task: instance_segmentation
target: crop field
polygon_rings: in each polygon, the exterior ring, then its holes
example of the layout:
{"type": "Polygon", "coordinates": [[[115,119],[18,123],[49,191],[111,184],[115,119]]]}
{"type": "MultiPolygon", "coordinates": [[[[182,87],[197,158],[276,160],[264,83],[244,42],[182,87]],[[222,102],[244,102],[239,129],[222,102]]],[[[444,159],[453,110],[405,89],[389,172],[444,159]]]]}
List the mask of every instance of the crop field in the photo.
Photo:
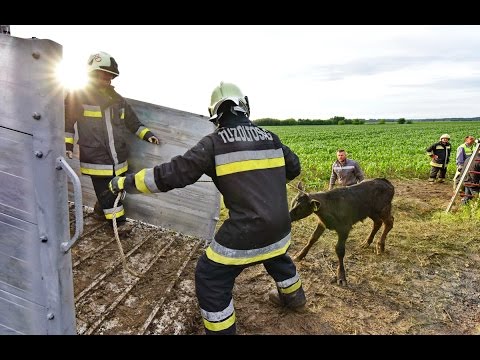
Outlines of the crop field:
{"type": "Polygon", "coordinates": [[[391,179],[427,179],[430,168],[429,163],[430,159],[426,154],[425,149],[438,140],[442,134],[447,133],[451,136],[452,152],[449,169],[451,178],[455,168],[455,152],[457,147],[462,144],[465,136],[470,134],[480,138],[480,124],[476,122],[419,122],[410,124],[387,124],[312,126],[271,126],[265,127],[278,135],[282,141],[294,151],[301,159],[302,169],[301,178],[309,189],[318,191],[327,189],[332,164],[336,159],[336,150],[342,148],[347,151],[348,157],[359,162],[367,178],[384,177],[391,179]]]}

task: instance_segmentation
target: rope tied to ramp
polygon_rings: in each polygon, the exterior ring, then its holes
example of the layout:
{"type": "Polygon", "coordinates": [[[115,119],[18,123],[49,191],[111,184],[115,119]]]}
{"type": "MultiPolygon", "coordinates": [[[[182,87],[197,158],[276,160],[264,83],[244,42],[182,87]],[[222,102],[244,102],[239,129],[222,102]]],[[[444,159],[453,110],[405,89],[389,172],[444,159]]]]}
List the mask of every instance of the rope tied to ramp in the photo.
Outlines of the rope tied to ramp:
{"type": "MultiPolygon", "coordinates": [[[[115,238],[118,246],[122,261],[123,267],[127,272],[136,277],[141,277],[141,275],[130,269],[127,264],[126,259],[120,239],[118,234],[118,230],[116,218],[116,210],[114,210],[112,216],[113,216],[112,221],[114,233],[115,238]]],[[[118,193],[114,203],[114,209],[116,209],[119,201],[125,196],[125,191],[122,191],[118,193]]]]}

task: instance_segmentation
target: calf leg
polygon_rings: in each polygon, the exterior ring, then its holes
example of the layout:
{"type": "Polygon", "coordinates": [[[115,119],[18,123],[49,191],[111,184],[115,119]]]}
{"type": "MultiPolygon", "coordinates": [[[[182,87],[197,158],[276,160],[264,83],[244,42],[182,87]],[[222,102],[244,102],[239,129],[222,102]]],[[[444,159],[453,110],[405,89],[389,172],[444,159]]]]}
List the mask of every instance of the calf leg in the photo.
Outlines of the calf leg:
{"type": "Polygon", "coordinates": [[[337,276],[337,284],[342,286],[346,286],[347,284],[344,265],[345,247],[346,240],[349,232],[338,232],[337,230],[338,234],[338,240],[335,248],[338,259],[337,276]]]}
{"type": "Polygon", "coordinates": [[[370,234],[367,239],[364,240],[361,245],[364,248],[368,248],[373,241],[374,238],[376,234],[382,225],[383,222],[382,222],[381,218],[372,218],[373,222],[373,227],[370,234]]]}
{"type": "Polygon", "coordinates": [[[306,246],[298,253],[295,255],[294,259],[295,261],[299,261],[303,259],[313,245],[313,244],[317,242],[319,238],[325,230],[325,228],[322,223],[318,223],[316,228],[308,241],[306,246]]]}
{"type": "Polygon", "coordinates": [[[380,239],[377,243],[376,246],[376,251],[377,255],[378,255],[384,252],[385,248],[385,244],[386,238],[388,234],[393,227],[394,221],[394,217],[390,214],[383,220],[384,224],[384,229],[380,239]]]}

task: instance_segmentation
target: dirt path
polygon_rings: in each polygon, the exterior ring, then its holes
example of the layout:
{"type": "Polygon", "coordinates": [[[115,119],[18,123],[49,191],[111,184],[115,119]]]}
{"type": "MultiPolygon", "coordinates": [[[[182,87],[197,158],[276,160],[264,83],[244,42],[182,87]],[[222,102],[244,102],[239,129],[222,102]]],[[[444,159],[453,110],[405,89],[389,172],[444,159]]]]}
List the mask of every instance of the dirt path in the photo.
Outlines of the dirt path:
{"type": "MultiPolygon", "coordinates": [[[[347,242],[345,262],[348,286],[340,287],[332,283],[337,261],[334,249],[337,234],[327,231],[302,262],[297,264],[307,295],[307,308],[300,313],[278,309],[267,301],[266,295],[275,285],[261,265],[250,267],[238,277],[234,290],[238,334],[480,334],[480,240],[478,236],[478,222],[469,221],[459,224],[440,218],[451,197],[451,184],[439,184],[431,185],[419,180],[393,181],[396,188],[394,203],[395,224],[387,239],[385,255],[374,255],[373,247],[364,250],[359,244],[371,229],[371,220],[356,224],[347,242]]],[[[204,334],[194,290],[194,272],[196,260],[203,250],[203,242],[180,234],[136,223],[133,235],[123,244],[130,268],[144,275],[138,279],[123,270],[116,244],[110,232],[98,222],[86,216],[85,234],[72,251],[78,334],[204,334]]],[[[314,217],[292,224],[293,244],[289,252],[292,256],[302,247],[315,227],[314,217]]]]}

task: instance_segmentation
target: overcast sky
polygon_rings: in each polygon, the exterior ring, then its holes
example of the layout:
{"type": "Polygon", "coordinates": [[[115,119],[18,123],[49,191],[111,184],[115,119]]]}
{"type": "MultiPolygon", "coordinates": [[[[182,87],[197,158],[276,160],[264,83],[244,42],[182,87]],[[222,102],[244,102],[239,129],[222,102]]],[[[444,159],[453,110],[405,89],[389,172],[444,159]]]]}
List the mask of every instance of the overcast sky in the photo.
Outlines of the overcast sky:
{"type": "Polygon", "coordinates": [[[11,35],[23,38],[49,39],[63,45],[63,58],[73,72],[83,72],[89,55],[99,51],[109,52],[119,63],[120,76],[111,82],[122,96],[207,116],[211,92],[222,81],[235,83],[248,95],[251,106],[251,120],[267,117],[282,119],[292,118],[327,119],[337,115],[352,118],[411,118],[480,117],[480,26],[406,26],[274,25],[255,26],[159,25],[68,25],[11,25],[11,35]]]}

